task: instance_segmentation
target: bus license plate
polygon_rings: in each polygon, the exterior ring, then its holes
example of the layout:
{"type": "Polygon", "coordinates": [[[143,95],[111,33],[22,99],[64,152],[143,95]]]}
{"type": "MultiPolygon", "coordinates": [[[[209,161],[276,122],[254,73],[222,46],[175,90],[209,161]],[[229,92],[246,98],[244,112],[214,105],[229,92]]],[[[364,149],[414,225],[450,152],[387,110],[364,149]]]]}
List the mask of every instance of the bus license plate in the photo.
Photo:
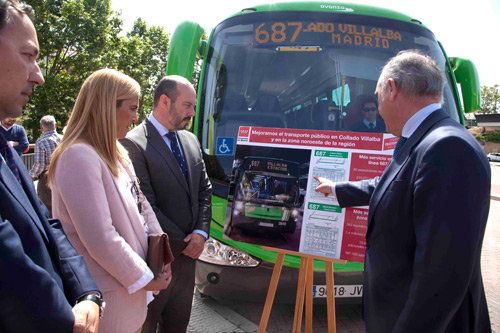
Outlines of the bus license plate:
{"type": "MultiPolygon", "coordinates": [[[[338,298],[357,297],[361,297],[363,292],[363,285],[334,285],[334,297],[338,298]]],[[[326,289],[326,285],[313,285],[313,297],[318,298],[326,298],[327,296],[326,289]]]]}

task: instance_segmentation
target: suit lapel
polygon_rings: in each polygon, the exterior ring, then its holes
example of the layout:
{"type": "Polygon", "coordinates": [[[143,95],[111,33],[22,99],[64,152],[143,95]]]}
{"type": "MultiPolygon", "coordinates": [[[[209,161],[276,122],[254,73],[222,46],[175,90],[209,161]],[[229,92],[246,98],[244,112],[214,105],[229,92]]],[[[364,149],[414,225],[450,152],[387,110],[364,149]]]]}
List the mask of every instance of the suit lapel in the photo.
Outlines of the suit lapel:
{"type": "MultiPolygon", "coordinates": [[[[178,131],[178,135],[179,141],[183,151],[187,169],[189,182],[189,196],[192,203],[195,200],[194,195],[198,190],[199,186],[199,179],[195,179],[195,177],[199,177],[199,173],[195,174],[193,167],[196,160],[197,151],[193,151],[194,148],[190,139],[188,135],[183,131],[178,131]]],[[[197,212],[195,210],[195,206],[191,204],[193,216],[197,216],[197,212]]]]}
{"type": "Polygon", "coordinates": [[[0,179],[13,196],[20,204],[36,225],[47,242],[49,241],[45,230],[41,223],[42,212],[37,209],[37,203],[39,200],[35,192],[32,181],[24,167],[21,159],[15,151],[13,151],[15,157],[15,162],[18,167],[21,179],[23,184],[22,187],[9,168],[5,163],[0,163],[0,179]]]}
{"type": "Polygon", "coordinates": [[[181,148],[183,152],[187,170],[188,174],[190,193],[192,193],[195,182],[193,168],[193,161],[195,160],[191,145],[188,136],[185,135],[184,131],[178,131],[178,137],[181,148]]]}
{"type": "MultiPolygon", "coordinates": [[[[167,165],[170,169],[172,173],[179,182],[188,194],[189,190],[187,182],[174,156],[162,137],[151,122],[146,118],[144,129],[146,138],[149,144],[156,150],[165,161],[167,165]]],[[[188,168],[188,176],[189,174],[189,165],[188,168]]]]}
{"type": "Polygon", "coordinates": [[[422,138],[434,124],[443,119],[449,117],[447,113],[440,109],[439,109],[429,115],[410,137],[408,139],[397,155],[391,161],[384,172],[372,196],[369,207],[368,226],[368,233],[370,228],[370,227],[373,216],[380,201],[390,184],[408,160],[415,146],[420,142],[422,138]]]}

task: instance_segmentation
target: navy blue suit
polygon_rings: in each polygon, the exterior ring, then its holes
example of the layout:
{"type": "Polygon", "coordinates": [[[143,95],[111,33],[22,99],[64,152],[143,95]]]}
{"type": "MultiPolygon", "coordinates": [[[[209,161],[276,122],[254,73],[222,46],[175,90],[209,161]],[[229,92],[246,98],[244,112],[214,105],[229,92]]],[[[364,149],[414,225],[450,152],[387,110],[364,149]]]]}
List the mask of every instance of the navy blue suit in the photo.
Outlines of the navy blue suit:
{"type": "Polygon", "coordinates": [[[363,121],[354,124],[349,130],[349,131],[358,132],[367,132],[378,133],[382,133],[386,132],[386,130],[385,123],[379,119],[378,120],[377,118],[375,127],[372,129],[368,128],[363,121]]]}
{"type": "Polygon", "coordinates": [[[74,320],[72,310],[78,297],[90,291],[99,291],[89,273],[82,257],[78,255],[66,237],[59,221],[55,219],[49,219],[49,213],[36,194],[32,181],[18,154],[14,153],[15,161],[20,173],[22,185],[18,182],[9,168],[0,158],[0,332],[72,332],[74,320]]]}
{"type": "Polygon", "coordinates": [[[429,115],[408,140],[386,169],[380,178],[352,183],[338,183],[335,190],[341,207],[365,205],[369,203],[369,210],[364,281],[364,301],[367,332],[491,332],[488,310],[482,280],[480,263],[482,242],[489,210],[490,194],[490,167],[484,152],[472,136],[442,110],[437,110],[429,115]]]}

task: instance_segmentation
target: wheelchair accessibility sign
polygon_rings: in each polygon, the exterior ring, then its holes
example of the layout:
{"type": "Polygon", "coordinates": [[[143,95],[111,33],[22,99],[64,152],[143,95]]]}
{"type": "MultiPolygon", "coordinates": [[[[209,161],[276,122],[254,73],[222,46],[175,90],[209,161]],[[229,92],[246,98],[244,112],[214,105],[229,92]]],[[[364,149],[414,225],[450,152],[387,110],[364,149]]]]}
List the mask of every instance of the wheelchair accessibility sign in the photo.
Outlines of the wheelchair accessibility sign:
{"type": "Polygon", "coordinates": [[[232,137],[217,137],[216,154],[217,155],[234,155],[234,143],[235,139],[232,137]]]}

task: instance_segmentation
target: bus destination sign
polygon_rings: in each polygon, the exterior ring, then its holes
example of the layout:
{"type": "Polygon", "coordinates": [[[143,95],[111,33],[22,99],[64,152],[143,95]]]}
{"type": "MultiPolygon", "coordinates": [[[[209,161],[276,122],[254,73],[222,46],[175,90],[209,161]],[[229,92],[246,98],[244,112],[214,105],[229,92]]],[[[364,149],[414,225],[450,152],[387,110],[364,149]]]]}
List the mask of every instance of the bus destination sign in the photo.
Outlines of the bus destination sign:
{"type": "Polygon", "coordinates": [[[405,37],[402,32],[392,29],[354,24],[337,23],[327,22],[272,22],[256,23],[254,26],[254,42],[258,45],[328,45],[357,46],[373,48],[388,49],[401,48],[401,44],[405,42],[405,37]]]}

